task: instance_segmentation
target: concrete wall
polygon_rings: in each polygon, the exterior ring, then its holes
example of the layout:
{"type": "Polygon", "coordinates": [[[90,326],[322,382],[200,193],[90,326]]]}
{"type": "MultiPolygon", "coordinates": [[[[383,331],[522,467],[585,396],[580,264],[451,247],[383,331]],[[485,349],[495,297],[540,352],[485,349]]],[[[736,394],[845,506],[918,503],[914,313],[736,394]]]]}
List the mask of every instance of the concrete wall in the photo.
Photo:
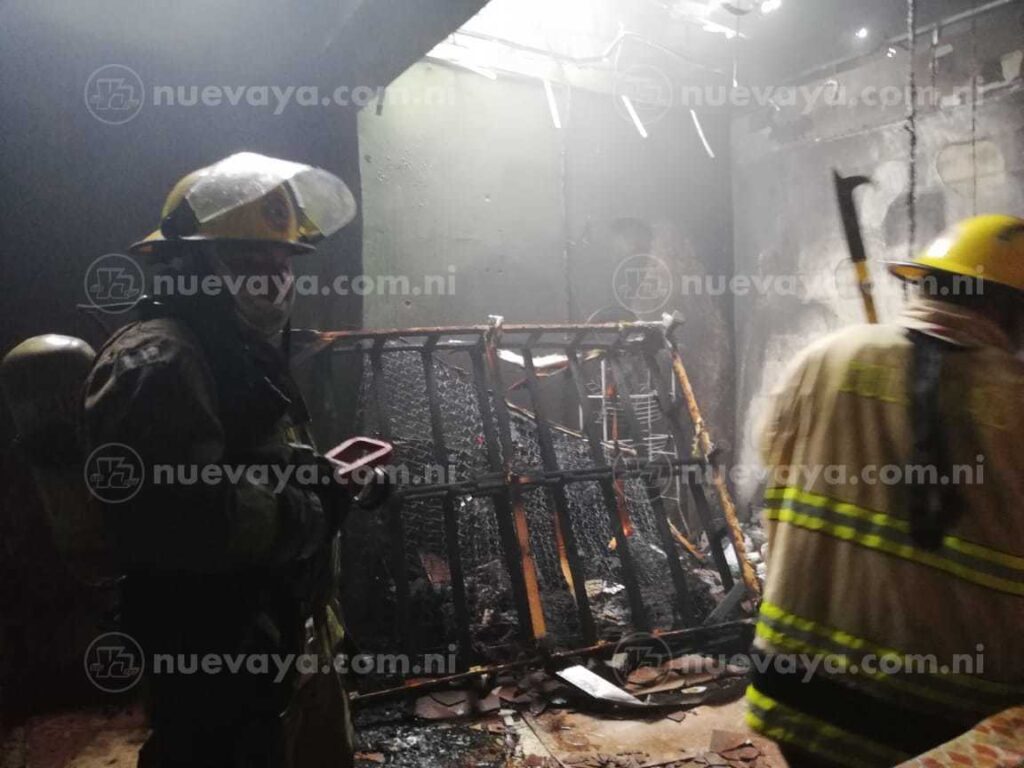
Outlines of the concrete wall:
{"type": "MultiPolygon", "coordinates": [[[[508,322],[583,321],[602,309],[607,319],[621,319],[625,310],[616,299],[612,281],[619,263],[641,245],[672,270],[676,286],[684,275],[709,271],[724,275],[731,272],[731,233],[726,120],[704,125],[720,154],[716,160],[709,159],[685,110],[647,116],[649,137],[643,139],[611,95],[555,88],[563,129],[555,129],[540,80],[500,76],[494,81],[471,72],[425,62],[410,69],[391,85],[408,102],[423,94],[419,104],[387,104],[380,115],[370,107],[359,116],[364,202],[364,266],[368,275],[407,275],[414,290],[424,274],[445,274],[454,267],[454,296],[371,295],[364,297],[366,326],[385,327],[486,322],[488,315],[501,314],[508,322]],[[650,243],[627,242],[635,229],[648,229],[650,243]]],[[[678,308],[688,317],[682,336],[698,395],[706,406],[711,423],[727,444],[732,428],[731,300],[727,296],[684,299],[676,293],[660,309],[644,313],[645,320],[678,308]]]]}
{"type": "MultiPolygon", "coordinates": [[[[736,274],[762,279],[761,287],[735,298],[738,393],[737,424],[741,462],[756,464],[755,432],[767,395],[787,363],[809,341],[841,326],[863,321],[863,311],[854,284],[832,186],[831,171],[874,176],[876,185],[858,193],[865,238],[881,298],[882,319],[893,319],[902,302],[902,292],[878,262],[908,256],[907,192],[909,188],[908,135],[903,126],[905,102],[881,107],[883,87],[890,98],[904,85],[908,55],[899,49],[891,59],[884,54],[834,78],[847,97],[861,102],[828,107],[823,96],[812,109],[806,103],[744,115],[733,123],[733,182],[736,274]]],[[[1024,210],[1024,96],[1021,92],[1021,5],[978,20],[976,58],[969,23],[944,30],[939,57],[934,69],[935,86],[946,102],[942,108],[922,108],[919,124],[917,243],[921,247],[948,225],[971,214],[975,208],[974,156],[977,160],[976,211],[1021,214],[1024,210]],[[972,150],[969,76],[975,59],[987,82],[976,110],[976,145],[972,150]]],[[[933,86],[929,54],[921,48],[915,65],[921,87],[933,86]]],[[[755,494],[755,481],[740,488],[747,500],[755,494]]],[[[812,90],[827,83],[807,83],[812,90]]]]}

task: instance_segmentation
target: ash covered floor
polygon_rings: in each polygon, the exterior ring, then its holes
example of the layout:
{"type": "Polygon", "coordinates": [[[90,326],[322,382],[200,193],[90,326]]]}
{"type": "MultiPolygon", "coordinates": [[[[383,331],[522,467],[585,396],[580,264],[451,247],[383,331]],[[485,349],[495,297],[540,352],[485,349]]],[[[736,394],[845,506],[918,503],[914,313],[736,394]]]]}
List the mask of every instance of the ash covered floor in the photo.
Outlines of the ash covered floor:
{"type": "MultiPolygon", "coordinates": [[[[384,706],[365,710],[356,715],[360,741],[356,764],[360,768],[387,766],[394,768],[556,768],[563,766],[582,768],[617,768],[705,766],[730,766],[758,768],[786,768],[774,745],[749,732],[743,724],[744,703],[737,701],[728,704],[696,707],[679,720],[668,717],[641,719],[596,715],[568,709],[551,709],[534,716],[526,712],[487,715],[459,721],[424,721],[402,707],[384,706]]],[[[139,710],[69,712],[34,718],[10,731],[0,751],[0,768],[133,768],[146,732],[139,710]]]]}

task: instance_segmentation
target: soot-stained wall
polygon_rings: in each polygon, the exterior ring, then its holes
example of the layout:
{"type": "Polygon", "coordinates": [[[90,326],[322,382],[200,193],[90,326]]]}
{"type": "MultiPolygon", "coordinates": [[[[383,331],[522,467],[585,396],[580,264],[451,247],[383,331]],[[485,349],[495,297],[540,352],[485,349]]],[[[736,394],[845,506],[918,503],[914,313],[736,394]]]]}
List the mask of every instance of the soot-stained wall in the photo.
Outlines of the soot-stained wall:
{"type": "MultiPolygon", "coordinates": [[[[900,97],[906,78],[907,54],[900,48],[831,79],[807,84],[810,89],[826,88],[812,106],[805,98],[771,114],[760,112],[737,119],[733,127],[733,181],[736,274],[750,279],[743,292],[736,291],[735,308],[738,403],[736,414],[741,463],[757,467],[756,434],[766,398],[789,361],[811,341],[842,326],[865,321],[834,199],[831,174],[833,167],[845,175],[872,175],[875,184],[857,193],[864,232],[883,321],[896,317],[903,300],[902,288],[884,271],[881,261],[908,257],[909,143],[903,120],[907,102],[900,97]]],[[[1024,96],[1021,85],[1021,21],[1020,6],[977,20],[977,49],[972,45],[970,23],[944,30],[933,71],[927,51],[919,50],[915,67],[922,90],[934,86],[943,106],[922,105],[918,122],[917,245],[922,247],[949,225],[974,213],[1024,213],[1024,96]],[[971,108],[970,72],[984,73],[975,110],[971,108]]],[[[748,472],[740,490],[747,501],[757,497],[756,472],[748,472]]]]}
{"type": "Polygon", "coordinates": [[[613,95],[554,87],[562,128],[555,128],[541,81],[500,76],[496,79],[423,61],[394,82],[400,103],[388,102],[380,114],[368,107],[359,117],[364,204],[364,262],[367,275],[408,276],[411,294],[365,295],[365,324],[375,327],[486,323],[488,315],[503,315],[507,322],[546,322],[625,319],[630,308],[646,319],[659,319],[661,312],[679,310],[687,319],[680,336],[693,381],[712,427],[727,447],[733,427],[731,301],[728,296],[682,296],[678,288],[688,274],[731,274],[731,232],[727,120],[720,118],[703,125],[719,156],[709,158],[686,110],[646,114],[648,138],[642,138],[613,95]],[[452,276],[452,294],[414,295],[424,275],[452,276]],[[619,265],[644,252],[654,260],[631,259],[624,267],[651,278],[650,294],[634,291],[619,265]],[[663,271],[671,272],[671,280],[657,281],[663,271]]]}

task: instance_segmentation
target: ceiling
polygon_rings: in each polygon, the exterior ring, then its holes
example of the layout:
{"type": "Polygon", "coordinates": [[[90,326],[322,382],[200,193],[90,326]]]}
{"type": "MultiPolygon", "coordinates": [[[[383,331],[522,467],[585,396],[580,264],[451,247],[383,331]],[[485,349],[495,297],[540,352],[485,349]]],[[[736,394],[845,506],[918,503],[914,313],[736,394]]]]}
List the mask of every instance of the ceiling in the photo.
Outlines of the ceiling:
{"type": "MultiPolygon", "coordinates": [[[[779,9],[767,15],[752,13],[747,18],[746,31],[749,36],[748,66],[770,78],[786,78],[825,63],[874,51],[884,40],[905,33],[907,29],[907,8],[904,0],[783,0],[779,9]],[[861,40],[856,33],[862,28],[868,29],[868,36],[861,40]]],[[[917,0],[918,27],[923,26],[984,4],[987,0],[917,0]]],[[[743,4],[749,7],[753,0],[744,0],[743,4]]]]}
{"type": "MultiPolygon", "coordinates": [[[[570,59],[584,57],[598,67],[628,66],[636,62],[656,64],[683,80],[699,78],[701,72],[710,69],[729,76],[736,62],[741,83],[783,83],[809,69],[841,59],[876,52],[886,40],[907,31],[906,0],[493,0],[462,29],[529,48],[536,52],[552,51],[570,59]],[[609,45],[624,32],[633,34],[628,43],[598,62],[594,59],[611,51],[609,45]],[[760,6],[771,1],[776,9],[766,14],[760,6]]],[[[917,0],[919,27],[976,7],[989,0],[917,0]]],[[[494,53],[481,53],[479,63],[495,59],[494,53]]]]}

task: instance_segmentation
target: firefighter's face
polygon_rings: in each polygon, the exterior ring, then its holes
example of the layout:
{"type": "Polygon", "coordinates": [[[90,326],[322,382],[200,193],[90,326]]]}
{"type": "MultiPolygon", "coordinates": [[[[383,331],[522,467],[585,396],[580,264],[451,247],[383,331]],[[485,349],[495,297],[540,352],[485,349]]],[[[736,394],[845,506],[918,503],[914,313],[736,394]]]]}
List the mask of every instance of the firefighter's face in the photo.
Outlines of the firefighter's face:
{"type": "Polygon", "coordinates": [[[292,265],[292,253],[287,247],[276,244],[239,244],[218,246],[218,258],[225,272],[236,279],[234,285],[240,290],[234,295],[240,319],[260,334],[271,335],[284,327],[291,313],[295,292],[295,280],[292,265]]]}

